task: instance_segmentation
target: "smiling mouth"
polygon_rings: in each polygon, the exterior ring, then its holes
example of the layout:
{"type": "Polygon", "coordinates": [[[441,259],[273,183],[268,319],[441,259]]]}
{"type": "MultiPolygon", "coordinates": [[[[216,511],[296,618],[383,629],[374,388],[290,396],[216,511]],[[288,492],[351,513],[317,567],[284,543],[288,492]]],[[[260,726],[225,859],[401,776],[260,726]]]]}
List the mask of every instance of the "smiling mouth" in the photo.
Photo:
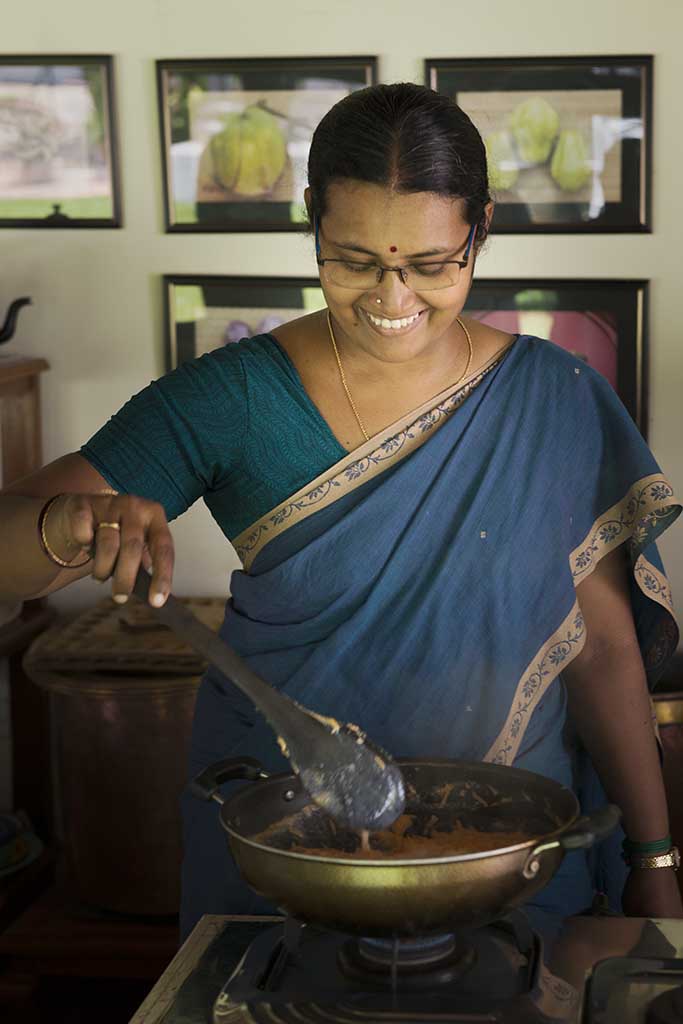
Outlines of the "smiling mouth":
{"type": "Polygon", "coordinates": [[[420,311],[407,317],[398,318],[380,317],[364,309],[362,310],[373,325],[380,328],[398,330],[404,329],[409,326],[413,325],[425,310],[420,311]]]}

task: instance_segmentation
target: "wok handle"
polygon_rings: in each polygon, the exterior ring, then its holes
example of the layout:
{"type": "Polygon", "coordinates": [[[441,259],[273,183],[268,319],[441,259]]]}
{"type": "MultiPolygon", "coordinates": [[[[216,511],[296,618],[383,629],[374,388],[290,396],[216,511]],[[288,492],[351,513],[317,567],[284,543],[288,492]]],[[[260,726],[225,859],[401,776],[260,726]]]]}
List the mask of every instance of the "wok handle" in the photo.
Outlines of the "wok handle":
{"type": "Polygon", "coordinates": [[[616,805],[608,804],[591,814],[578,819],[571,828],[558,837],[560,845],[567,851],[591,847],[594,843],[602,840],[612,833],[619,823],[621,818],[621,811],[616,805]]]}
{"type": "Polygon", "coordinates": [[[551,841],[537,845],[528,854],[522,873],[527,880],[535,878],[540,871],[542,854],[548,851],[560,849],[567,851],[589,848],[595,843],[607,837],[617,826],[621,818],[621,810],[615,805],[608,804],[586,816],[581,817],[565,832],[551,841]]]}
{"type": "Polygon", "coordinates": [[[219,786],[227,781],[240,779],[250,781],[269,778],[269,774],[265,771],[259,761],[253,758],[245,756],[240,758],[229,758],[214,763],[203,770],[189,785],[189,790],[195,797],[207,801],[212,799],[221,804],[225,801],[219,791],[219,786]]]}

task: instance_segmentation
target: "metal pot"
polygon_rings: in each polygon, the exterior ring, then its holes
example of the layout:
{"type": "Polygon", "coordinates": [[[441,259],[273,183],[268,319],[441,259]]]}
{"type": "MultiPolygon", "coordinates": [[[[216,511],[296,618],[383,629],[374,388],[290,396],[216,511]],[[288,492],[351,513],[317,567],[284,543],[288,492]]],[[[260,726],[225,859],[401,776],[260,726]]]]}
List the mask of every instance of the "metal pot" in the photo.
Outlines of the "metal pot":
{"type": "MultiPolygon", "coordinates": [[[[221,803],[220,820],[240,872],[252,888],[297,919],[340,931],[367,936],[408,936],[448,930],[454,925],[481,927],[527,901],[550,881],[566,851],[588,847],[614,830],[620,818],[619,809],[609,804],[589,817],[580,818],[578,801],[573,793],[555,781],[527,771],[487,763],[441,760],[399,760],[409,797],[406,812],[415,814],[417,822],[438,816],[440,832],[456,823],[485,832],[522,832],[530,838],[519,844],[482,852],[417,860],[365,860],[300,853],[287,848],[287,829],[263,842],[252,837],[310,806],[310,800],[294,774],[269,775],[256,760],[245,758],[219,762],[206,769],[191,785],[196,796],[221,803]],[[225,800],[218,789],[223,782],[241,778],[255,782],[225,800]]],[[[306,817],[303,845],[319,849],[328,817],[316,809],[306,817]]],[[[350,841],[339,833],[335,843],[350,841]]]]}

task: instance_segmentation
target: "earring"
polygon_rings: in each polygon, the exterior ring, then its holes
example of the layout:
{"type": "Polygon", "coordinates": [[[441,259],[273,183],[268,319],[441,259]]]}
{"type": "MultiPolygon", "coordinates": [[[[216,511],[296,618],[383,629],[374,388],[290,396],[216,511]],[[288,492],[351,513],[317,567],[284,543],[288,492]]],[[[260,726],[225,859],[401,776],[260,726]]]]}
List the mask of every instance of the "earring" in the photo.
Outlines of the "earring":
{"type": "Polygon", "coordinates": [[[381,298],[377,298],[376,301],[377,304],[381,304],[382,301],[381,298]]]}

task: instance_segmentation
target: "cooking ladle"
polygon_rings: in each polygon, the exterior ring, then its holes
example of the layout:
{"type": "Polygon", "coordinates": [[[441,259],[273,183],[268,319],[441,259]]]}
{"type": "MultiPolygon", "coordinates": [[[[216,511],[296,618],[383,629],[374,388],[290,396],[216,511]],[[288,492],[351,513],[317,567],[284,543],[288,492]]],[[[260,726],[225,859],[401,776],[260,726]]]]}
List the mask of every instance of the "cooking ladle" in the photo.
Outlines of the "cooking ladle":
{"type": "MultiPolygon", "coordinates": [[[[377,830],[387,828],[402,814],[405,804],[405,789],[400,769],[383,750],[371,742],[357,726],[319,715],[274,689],[251,670],[244,660],[176,598],[170,593],[160,609],[150,605],[157,618],[215,666],[254,703],[276,733],[279,744],[312,800],[339,822],[353,829],[377,830]]],[[[151,577],[142,567],[138,572],[132,592],[147,604],[151,577]]]]}

